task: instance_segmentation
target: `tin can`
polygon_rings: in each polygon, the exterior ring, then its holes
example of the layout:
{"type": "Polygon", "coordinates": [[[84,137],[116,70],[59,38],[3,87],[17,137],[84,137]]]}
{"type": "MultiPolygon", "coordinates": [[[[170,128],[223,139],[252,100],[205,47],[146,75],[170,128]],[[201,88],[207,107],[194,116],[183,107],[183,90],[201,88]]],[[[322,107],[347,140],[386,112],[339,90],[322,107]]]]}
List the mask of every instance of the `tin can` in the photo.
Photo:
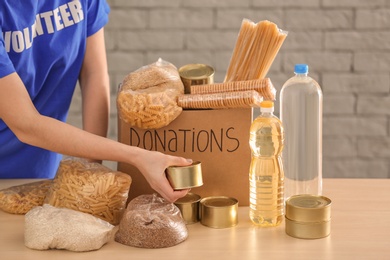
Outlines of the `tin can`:
{"type": "Polygon", "coordinates": [[[171,166],[166,169],[166,173],[168,180],[175,191],[176,190],[187,189],[189,188],[198,187],[203,185],[203,180],[202,176],[201,163],[198,161],[194,161],[191,165],[187,166],[171,166]]]}
{"type": "Polygon", "coordinates": [[[293,237],[305,239],[316,239],[325,237],[329,235],[330,233],[330,219],[329,221],[317,222],[303,222],[293,221],[287,218],[285,220],[286,230],[286,234],[287,234],[293,237]]]}
{"type": "Polygon", "coordinates": [[[201,198],[199,195],[192,193],[188,193],[187,195],[177,200],[174,204],[180,209],[183,219],[184,220],[186,224],[191,224],[199,222],[200,215],[199,212],[200,202],[201,198]]]}
{"type": "Polygon", "coordinates": [[[190,94],[190,89],[191,85],[213,84],[214,82],[214,70],[211,66],[204,64],[189,64],[182,66],[179,70],[179,74],[184,85],[184,89],[186,94],[190,94]]]}
{"type": "Polygon", "coordinates": [[[214,196],[210,197],[203,198],[200,202],[200,211],[201,215],[200,220],[203,225],[214,228],[226,228],[235,226],[238,222],[238,200],[234,198],[222,196],[214,196]]]}
{"type": "Polygon", "coordinates": [[[325,196],[321,196],[304,194],[305,195],[296,195],[292,196],[286,201],[285,226],[285,230],[288,235],[298,238],[311,239],[322,238],[327,236],[330,234],[331,214],[331,200],[325,196]]]}

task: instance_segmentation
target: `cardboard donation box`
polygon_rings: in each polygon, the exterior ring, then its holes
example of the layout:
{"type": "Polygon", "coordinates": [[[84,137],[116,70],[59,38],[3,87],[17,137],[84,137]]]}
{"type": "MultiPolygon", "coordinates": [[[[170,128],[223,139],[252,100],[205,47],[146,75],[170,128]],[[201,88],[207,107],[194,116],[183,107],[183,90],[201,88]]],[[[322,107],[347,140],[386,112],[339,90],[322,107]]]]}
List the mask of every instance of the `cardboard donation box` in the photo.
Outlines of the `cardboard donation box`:
{"type": "MultiPolygon", "coordinates": [[[[202,163],[203,186],[194,188],[190,191],[203,197],[214,196],[225,196],[237,198],[240,206],[247,206],[249,202],[249,171],[251,156],[249,145],[249,132],[253,117],[253,109],[222,109],[218,110],[185,110],[172,122],[167,126],[159,129],[147,130],[133,127],[118,118],[119,142],[150,150],[159,151],[167,154],[189,158],[202,163]]],[[[129,174],[133,179],[129,194],[129,200],[143,194],[149,194],[154,192],[138,169],[131,165],[123,163],[118,163],[118,170],[129,174]]]]}

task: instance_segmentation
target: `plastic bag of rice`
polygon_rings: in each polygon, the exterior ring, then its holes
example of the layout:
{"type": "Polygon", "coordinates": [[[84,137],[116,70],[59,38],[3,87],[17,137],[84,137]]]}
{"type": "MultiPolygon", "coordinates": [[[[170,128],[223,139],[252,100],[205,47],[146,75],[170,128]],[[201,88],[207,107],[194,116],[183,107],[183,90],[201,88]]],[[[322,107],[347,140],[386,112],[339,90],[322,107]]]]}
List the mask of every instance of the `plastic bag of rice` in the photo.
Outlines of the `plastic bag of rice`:
{"type": "Polygon", "coordinates": [[[107,222],[89,214],[65,208],[57,208],[47,204],[42,206],[38,206],[29,211],[25,216],[25,231],[24,236],[25,240],[25,244],[28,248],[40,250],[55,249],[64,249],[77,252],[96,250],[100,248],[110,240],[112,236],[114,226],[107,222]]]}

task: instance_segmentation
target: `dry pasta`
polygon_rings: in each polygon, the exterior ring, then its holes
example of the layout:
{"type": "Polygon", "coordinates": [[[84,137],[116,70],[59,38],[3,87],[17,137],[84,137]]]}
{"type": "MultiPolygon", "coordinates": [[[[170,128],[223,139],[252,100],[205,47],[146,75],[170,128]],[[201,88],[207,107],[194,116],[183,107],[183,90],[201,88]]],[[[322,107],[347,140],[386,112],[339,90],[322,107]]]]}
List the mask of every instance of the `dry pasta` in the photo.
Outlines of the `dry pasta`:
{"type": "Polygon", "coordinates": [[[287,36],[287,32],[278,29],[277,25],[267,20],[261,21],[257,24],[247,19],[243,19],[236,43],[227,71],[224,82],[246,80],[261,79],[265,77],[285,39],[287,36]]]}
{"type": "Polygon", "coordinates": [[[133,126],[144,129],[157,129],[166,126],[178,116],[183,111],[177,104],[177,97],[184,93],[184,87],[176,67],[172,64],[161,59],[156,62],[143,67],[127,75],[124,79],[117,97],[117,105],[119,117],[125,122],[133,126]]]}
{"type": "Polygon", "coordinates": [[[45,199],[46,195],[52,184],[52,180],[44,180],[11,187],[0,191],[0,209],[6,212],[14,214],[25,214],[35,206],[41,206],[45,199]]]}
{"type": "Polygon", "coordinates": [[[273,85],[269,78],[260,79],[243,81],[236,81],[220,83],[209,84],[199,85],[191,85],[191,94],[206,94],[224,92],[244,91],[249,90],[255,90],[266,100],[274,100],[275,98],[276,90],[273,85]]]}
{"type": "Polygon", "coordinates": [[[73,158],[69,158],[61,161],[57,174],[54,180],[53,185],[47,195],[45,202],[46,203],[56,207],[63,207],[68,208],[82,212],[91,214],[114,225],[118,224],[126,206],[127,198],[131,183],[131,177],[125,173],[113,171],[103,165],[96,163],[91,163],[81,159],[73,158]]]}

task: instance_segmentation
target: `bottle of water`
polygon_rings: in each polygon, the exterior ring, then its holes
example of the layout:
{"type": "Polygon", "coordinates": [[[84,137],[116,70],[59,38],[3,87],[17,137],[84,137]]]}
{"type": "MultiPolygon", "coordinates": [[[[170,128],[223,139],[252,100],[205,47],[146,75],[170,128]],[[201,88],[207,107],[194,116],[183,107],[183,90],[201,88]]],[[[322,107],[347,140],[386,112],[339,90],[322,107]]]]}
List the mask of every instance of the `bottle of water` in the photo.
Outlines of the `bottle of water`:
{"type": "Polygon", "coordinates": [[[280,95],[280,116],[285,132],[285,146],[282,154],[285,176],[285,200],[294,195],[303,194],[322,195],[322,107],[323,101],[322,90],[317,82],[308,76],[308,65],[304,64],[297,64],[295,67],[295,76],[286,81],[282,88],[280,95]]]}
{"type": "Polygon", "coordinates": [[[284,211],[283,185],[284,177],[281,158],[281,154],[283,147],[283,128],[281,122],[277,117],[273,115],[274,105],[272,101],[262,101],[260,109],[260,114],[253,122],[250,129],[250,146],[252,155],[249,175],[250,187],[250,219],[255,225],[263,227],[270,227],[279,225],[283,221],[284,211]]]}

